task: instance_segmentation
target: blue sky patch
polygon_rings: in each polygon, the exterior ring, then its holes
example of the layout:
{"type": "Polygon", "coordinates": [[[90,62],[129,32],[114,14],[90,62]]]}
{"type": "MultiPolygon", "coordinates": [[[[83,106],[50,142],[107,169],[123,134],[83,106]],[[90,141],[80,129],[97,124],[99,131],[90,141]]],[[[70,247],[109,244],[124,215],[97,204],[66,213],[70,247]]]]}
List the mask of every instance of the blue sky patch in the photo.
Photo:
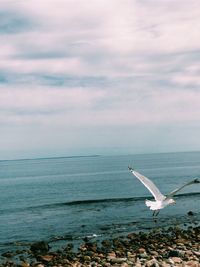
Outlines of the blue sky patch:
{"type": "Polygon", "coordinates": [[[17,33],[24,32],[34,27],[33,26],[33,25],[28,18],[24,15],[18,14],[20,13],[16,13],[9,11],[0,11],[0,34],[13,34],[17,33]]]}

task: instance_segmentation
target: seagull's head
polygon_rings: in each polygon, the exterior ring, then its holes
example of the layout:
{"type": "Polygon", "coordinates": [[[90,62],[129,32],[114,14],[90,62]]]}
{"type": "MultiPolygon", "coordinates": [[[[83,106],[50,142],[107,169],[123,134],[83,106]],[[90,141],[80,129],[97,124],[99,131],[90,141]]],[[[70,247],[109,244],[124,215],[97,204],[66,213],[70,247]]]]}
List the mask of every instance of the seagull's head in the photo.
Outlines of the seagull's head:
{"type": "Polygon", "coordinates": [[[172,205],[176,204],[175,200],[171,198],[170,200],[169,198],[169,204],[172,205]]]}

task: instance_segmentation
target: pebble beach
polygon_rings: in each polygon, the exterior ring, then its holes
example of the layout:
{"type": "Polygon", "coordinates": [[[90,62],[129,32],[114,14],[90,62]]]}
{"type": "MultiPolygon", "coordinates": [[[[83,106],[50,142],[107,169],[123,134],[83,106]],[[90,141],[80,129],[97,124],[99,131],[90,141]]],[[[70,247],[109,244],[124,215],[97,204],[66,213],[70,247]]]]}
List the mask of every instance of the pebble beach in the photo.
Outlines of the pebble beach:
{"type": "Polygon", "coordinates": [[[140,266],[153,267],[171,267],[175,266],[186,267],[200,267],[200,226],[191,226],[186,229],[179,227],[171,227],[163,229],[159,228],[147,232],[131,233],[126,236],[121,236],[117,238],[100,241],[85,238],[83,242],[78,249],[74,249],[73,243],[68,243],[60,249],[55,251],[50,248],[49,244],[44,241],[32,243],[29,248],[22,251],[8,252],[4,253],[1,255],[3,259],[0,266],[5,267],[17,266],[26,267],[33,266],[42,267],[49,266],[60,267],[69,266],[73,267],[86,266],[103,266],[107,267],[112,266],[126,267],[131,266],[142,267],[140,266]]]}

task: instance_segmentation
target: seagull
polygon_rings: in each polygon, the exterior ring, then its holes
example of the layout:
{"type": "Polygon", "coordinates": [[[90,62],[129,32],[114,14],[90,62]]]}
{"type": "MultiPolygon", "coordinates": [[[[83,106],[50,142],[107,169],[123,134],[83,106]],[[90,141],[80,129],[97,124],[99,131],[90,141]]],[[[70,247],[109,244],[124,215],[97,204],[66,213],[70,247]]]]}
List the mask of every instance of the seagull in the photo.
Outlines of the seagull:
{"type": "Polygon", "coordinates": [[[128,168],[132,174],[140,180],[146,188],[150,191],[153,196],[155,200],[155,201],[146,200],[145,202],[146,206],[150,208],[150,210],[153,210],[153,217],[155,218],[159,213],[160,209],[162,209],[169,205],[174,204],[176,203],[173,198],[173,197],[177,192],[181,190],[185,187],[190,185],[200,183],[200,179],[199,181],[198,178],[193,179],[193,180],[188,182],[179,188],[173,191],[166,196],[162,194],[155,184],[148,178],[142,175],[129,166],[128,168]]]}

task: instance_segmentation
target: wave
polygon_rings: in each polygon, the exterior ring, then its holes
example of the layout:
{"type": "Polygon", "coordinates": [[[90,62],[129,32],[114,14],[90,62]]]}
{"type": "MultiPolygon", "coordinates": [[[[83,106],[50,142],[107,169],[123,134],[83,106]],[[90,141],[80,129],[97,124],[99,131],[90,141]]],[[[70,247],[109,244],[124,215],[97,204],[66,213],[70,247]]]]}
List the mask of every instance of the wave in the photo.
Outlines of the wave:
{"type": "MultiPolygon", "coordinates": [[[[140,201],[148,199],[153,199],[153,197],[151,196],[138,196],[138,197],[120,198],[115,198],[97,199],[79,200],[77,200],[69,202],[62,203],[62,205],[85,205],[98,203],[121,202],[127,202],[140,201]]],[[[188,197],[197,196],[199,195],[200,197],[200,192],[193,192],[189,193],[185,193],[177,195],[174,197],[177,198],[188,197]]]]}
{"type": "Polygon", "coordinates": [[[114,198],[96,199],[76,200],[67,202],[63,202],[47,204],[42,205],[38,206],[33,206],[26,209],[39,209],[37,208],[45,209],[49,209],[64,206],[74,206],[91,205],[101,203],[108,203],[123,202],[127,202],[142,201],[143,199],[147,199],[144,197],[132,197],[128,198],[114,198]]]}
{"type": "MultiPolygon", "coordinates": [[[[119,202],[125,202],[140,201],[148,199],[153,199],[153,197],[149,196],[138,196],[138,197],[120,198],[115,198],[97,199],[79,200],[72,201],[68,202],[62,203],[62,205],[78,205],[93,204],[98,203],[119,202]]],[[[200,195],[200,192],[193,192],[191,193],[187,193],[176,195],[175,198],[184,197],[189,197],[196,196],[200,195]]],[[[59,204],[58,202],[57,204],[59,204]]]]}
{"type": "MultiPolygon", "coordinates": [[[[131,197],[119,198],[110,198],[96,199],[76,200],[72,201],[64,202],[53,203],[40,205],[27,207],[23,208],[12,209],[13,210],[11,211],[18,212],[22,212],[31,210],[32,211],[36,210],[51,209],[58,208],[64,206],[78,206],[89,205],[102,204],[117,203],[122,202],[120,203],[137,202],[144,201],[147,199],[153,199],[153,197],[152,196],[148,196],[144,195],[146,196],[131,197]]],[[[174,197],[175,199],[180,198],[189,198],[197,196],[197,197],[200,196],[200,192],[190,192],[192,193],[187,193],[179,194],[174,197]]],[[[9,212],[11,209],[3,209],[5,210],[1,210],[1,214],[3,212],[9,212]]]]}

